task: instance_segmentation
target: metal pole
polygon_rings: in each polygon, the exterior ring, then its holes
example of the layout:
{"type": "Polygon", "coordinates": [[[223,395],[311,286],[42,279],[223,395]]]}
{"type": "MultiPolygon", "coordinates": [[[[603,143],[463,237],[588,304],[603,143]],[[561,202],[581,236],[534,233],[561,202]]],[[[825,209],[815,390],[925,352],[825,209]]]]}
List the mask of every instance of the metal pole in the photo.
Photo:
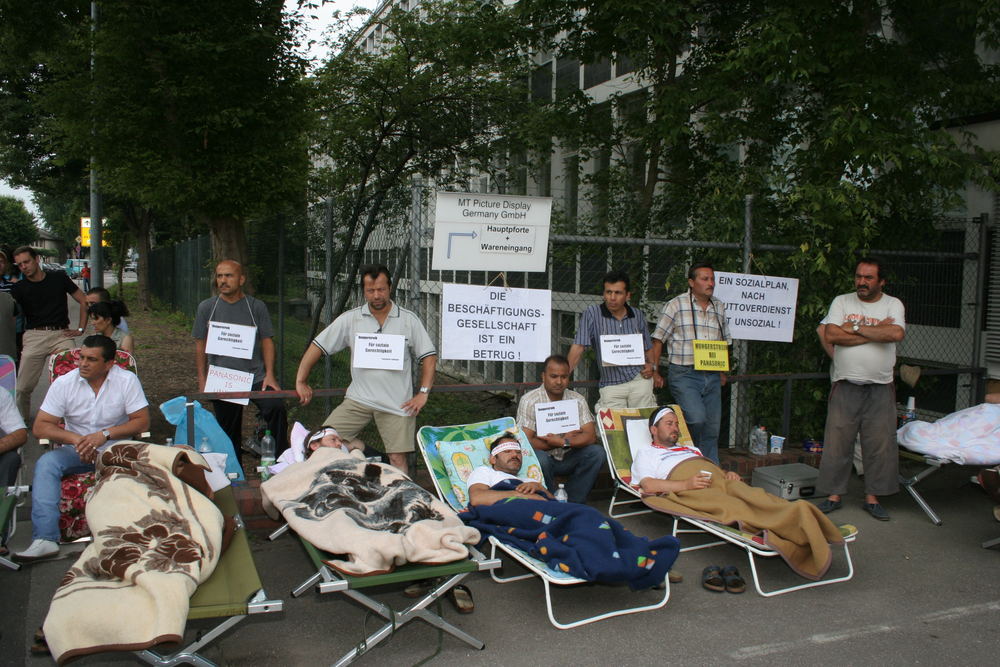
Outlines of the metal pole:
{"type": "MultiPolygon", "coordinates": [[[[974,320],[971,327],[973,332],[971,367],[978,368],[982,366],[982,334],[981,329],[986,301],[985,296],[985,283],[988,261],[987,251],[988,243],[988,214],[984,213],[980,216],[979,239],[976,289],[974,302],[975,306],[974,320]]],[[[981,400],[982,374],[980,373],[971,378],[969,405],[977,405],[981,400]]]]}
{"type": "MultiPolygon", "coordinates": [[[[104,287],[103,273],[102,232],[102,202],[98,189],[96,159],[92,154],[90,161],[90,206],[91,228],[91,252],[90,263],[92,287],[104,287]]],[[[98,26],[98,15],[97,2],[92,0],[91,4],[92,34],[91,67],[92,81],[96,63],[95,45],[98,26]]],[[[92,121],[96,126],[96,114],[92,121]]],[[[97,93],[93,89],[92,95],[97,93]]]]}
{"type": "MultiPolygon", "coordinates": [[[[749,433],[750,417],[748,408],[750,389],[748,383],[740,383],[733,384],[730,395],[730,415],[729,444],[730,448],[735,448],[740,440],[742,434],[749,433]]],[[[747,194],[744,201],[744,236],[742,244],[742,269],[744,273],[750,273],[752,254],[752,216],[754,195],[747,194]]],[[[749,371],[750,365],[750,351],[748,341],[740,340],[733,345],[734,357],[737,363],[732,365],[734,371],[741,374],[749,371]]]]}
{"type": "Polygon", "coordinates": [[[283,214],[278,214],[278,330],[277,361],[276,373],[279,385],[284,386],[285,326],[285,218],[283,214]]]}
{"type": "Polygon", "coordinates": [[[409,275],[409,307],[416,315],[418,319],[423,320],[423,312],[420,296],[420,283],[422,274],[421,257],[422,220],[421,209],[421,182],[419,177],[414,177],[411,189],[411,207],[409,275]]]}
{"type": "Polygon", "coordinates": [[[745,195],[744,220],[745,228],[743,246],[743,273],[749,273],[750,269],[752,249],[752,212],[754,196],[751,194],[745,195]]]}
{"type": "MultiPolygon", "coordinates": [[[[333,197],[328,197],[327,202],[326,217],[325,260],[325,271],[327,295],[325,303],[325,319],[327,324],[332,322],[334,288],[333,283],[333,197]]],[[[329,355],[324,355],[324,388],[330,388],[332,384],[332,363],[329,355]]],[[[332,410],[332,401],[328,395],[325,399],[325,408],[328,413],[332,410]]]]}

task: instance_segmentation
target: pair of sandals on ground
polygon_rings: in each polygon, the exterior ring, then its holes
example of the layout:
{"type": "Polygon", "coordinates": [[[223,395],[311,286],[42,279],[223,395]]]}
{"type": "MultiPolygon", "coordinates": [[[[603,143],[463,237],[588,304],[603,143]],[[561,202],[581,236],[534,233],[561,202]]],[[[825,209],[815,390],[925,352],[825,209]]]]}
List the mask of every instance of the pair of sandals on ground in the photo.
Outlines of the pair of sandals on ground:
{"type": "MultiPolygon", "coordinates": [[[[457,611],[462,614],[471,614],[475,608],[474,602],[471,591],[467,586],[460,584],[450,589],[445,595],[452,603],[457,611]]],[[[438,584],[441,580],[431,579],[426,579],[415,582],[406,587],[403,592],[404,596],[410,598],[418,598],[422,597],[434,586],[438,584]]]]}
{"type": "Polygon", "coordinates": [[[702,577],[702,583],[703,587],[712,592],[727,592],[735,594],[740,594],[746,591],[746,583],[735,566],[729,566],[721,567],[714,565],[710,565],[703,570],[702,577]]]}

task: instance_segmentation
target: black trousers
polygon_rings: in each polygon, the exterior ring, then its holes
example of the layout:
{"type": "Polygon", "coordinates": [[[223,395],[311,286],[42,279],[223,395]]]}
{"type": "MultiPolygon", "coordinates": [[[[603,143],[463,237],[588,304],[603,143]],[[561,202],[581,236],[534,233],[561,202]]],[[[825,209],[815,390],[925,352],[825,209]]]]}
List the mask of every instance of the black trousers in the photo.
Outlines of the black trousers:
{"type": "MultiPolygon", "coordinates": [[[[288,432],[287,413],[283,399],[274,398],[250,399],[253,404],[257,406],[275,441],[276,448],[275,455],[280,456],[283,451],[288,448],[288,432]]],[[[232,441],[235,449],[238,453],[243,443],[242,434],[242,417],[243,409],[242,405],[219,400],[213,400],[213,407],[216,418],[220,425],[232,441]]],[[[262,383],[256,383],[252,386],[251,391],[260,391],[262,383]]]]}

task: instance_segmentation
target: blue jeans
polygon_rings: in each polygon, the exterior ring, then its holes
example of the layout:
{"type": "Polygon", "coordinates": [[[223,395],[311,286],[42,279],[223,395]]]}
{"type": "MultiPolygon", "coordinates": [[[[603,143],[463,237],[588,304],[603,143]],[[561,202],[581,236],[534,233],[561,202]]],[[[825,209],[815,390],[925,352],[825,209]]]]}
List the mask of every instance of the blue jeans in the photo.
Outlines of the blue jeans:
{"type": "Polygon", "coordinates": [[[719,371],[699,371],[690,366],[670,364],[668,368],[668,382],[672,395],[683,411],[683,415],[694,443],[705,457],[719,464],[718,444],[721,420],[721,381],[719,371]]]}
{"type": "Polygon", "coordinates": [[[39,458],[35,466],[32,487],[32,504],[31,515],[34,539],[44,539],[56,542],[60,541],[59,518],[59,503],[61,495],[61,481],[63,476],[91,471],[95,469],[94,465],[83,463],[74,446],[61,446],[45,453],[39,458]]]}
{"type": "Polygon", "coordinates": [[[584,503],[595,482],[600,469],[606,458],[603,446],[594,444],[578,448],[568,449],[563,461],[557,461],[547,451],[534,450],[541,466],[546,488],[554,494],[559,485],[555,481],[555,476],[567,476],[566,489],[569,502],[584,503]]]}

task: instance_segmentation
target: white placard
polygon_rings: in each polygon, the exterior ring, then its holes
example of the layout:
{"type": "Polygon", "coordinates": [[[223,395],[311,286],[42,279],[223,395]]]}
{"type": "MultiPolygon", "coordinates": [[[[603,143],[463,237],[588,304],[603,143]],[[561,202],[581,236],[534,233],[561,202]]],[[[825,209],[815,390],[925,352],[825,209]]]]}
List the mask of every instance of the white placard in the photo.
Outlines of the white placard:
{"type": "Polygon", "coordinates": [[[645,354],[643,338],[641,334],[628,334],[624,335],[600,335],[600,347],[602,366],[643,366],[645,362],[645,354]]]}
{"type": "MultiPolygon", "coordinates": [[[[204,393],[250,391],[252,387],[254,378],[253,373],[225,368],[213,365],[209,365],[204,393]]],[[[221,399],[235,404],[248,405],[249,399],[243,398],[241,399],[221,399]]]]}
{"type": "Polygon", "coordinates": [[[402,370],[404,366],[405,342],[405,336],[401,335],[372,333],[359,333],[355,335],[354,345],[352,349],[353,366],[357,368],[396,370],[402,370]]]}
{"type": "Polygon", "coordinates": [[[205,352],[209,354],[244,359],[251,359],[253,355],[254,345],[257,330],[256,326],[234,324],[209,320],[205,352]]]}
{"type": "Polygon", "coordinates": [[[714,296],[726,304],[727,323],[733,339],[791,342],[793,337],[797,296],[799,281],[795,278],[777,277],[760,275],[716,272],[714,296]]]}
{"type": "Polygon", "coordinates": [[[486,194],[438,192],[436,200],[432,270],[518,271],[543,272],[547,271],[547,252],[552,198],[486,194]]]}
{"type": "Polygon", "coordinates": [[[442,299],[442,359],[534,362],[543,361],[551,352],[551,292],[547,290],[444,284],[442,299]]]}
{"type": "Polygon", "coordinates": [[[535,405],[536,428],[536,434],[542,436],[550,434],[563,434],[580,429],[580,418],[579,405],[576,400],[568,399],[551,402],[539,403],[535,405]]]}

